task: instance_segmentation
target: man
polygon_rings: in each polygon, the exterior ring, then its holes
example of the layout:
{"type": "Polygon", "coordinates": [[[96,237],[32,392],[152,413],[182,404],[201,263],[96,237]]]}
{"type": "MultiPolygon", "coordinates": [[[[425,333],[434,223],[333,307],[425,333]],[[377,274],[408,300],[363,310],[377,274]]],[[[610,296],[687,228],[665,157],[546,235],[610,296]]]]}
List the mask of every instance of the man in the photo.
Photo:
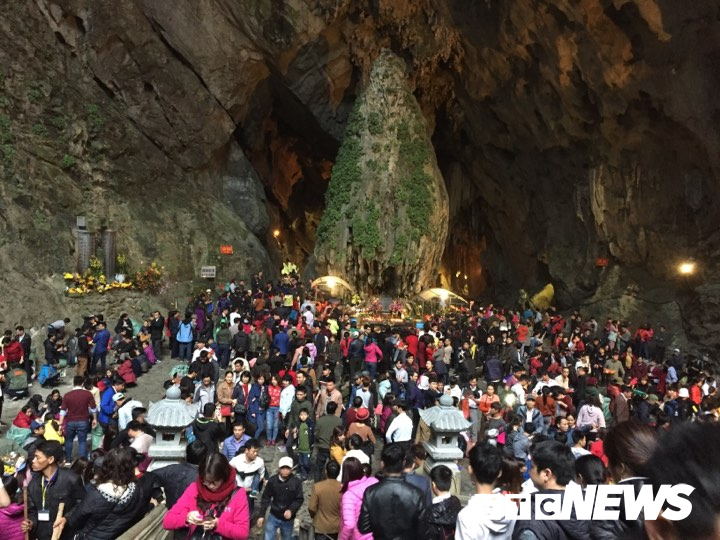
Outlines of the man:
{"type": "Polygon", "coordinates": [[[150,335],[153,349],[157,362],[161,362],[162,351],[162,347],[165,325],[165,319],[161,316],[160,311],[155,310],[152,314],[152,319],[150,325],[150,335]]]}
{"type": "Polygon", "coordinates": [[[139,401],[125,397],[124,401],[118,410],[118,426],[120,430],[124,430],[127,426],[129,422],[133,421],[133,410],[137,408],[143,408],[143,404],[139,401]]]}
{"type": "Polygon", "coordinates": [[[303,502],[303,485],[299,478],[292,474],[293,462],[291,457],[285,456],[279,460],[279,468],[278,473],[270,478],[263,492],[258,512],[260,516],[257,522],[257,527],[262,527],[265,521],[265,515],[269,506],[270,510],[265,528],[265,539],[274,539],[278,530],[280,528],[282,540],[291,540],[293,531],[294,519],[303,502]]]}
{"type": "Polygon", "coordinates": [[[93,339],[95,346],[93,357],[90,365],[89,372],[92,375],[96,374],[98,361],[100,362],[101,368],[101,373],[105,374],[106,366],[106,359],[111,339],[110,332],[106,329],[104,321],[97,322],[96,330],[97,329],[93,339]]]}
{"type": "Polygon", "coordinates": [[[209,451],[213,452],[217,451],[219,442],[221,441],[224,434],[223,426],[214,420],[215,412],[215,405],[211,403],[207,403],[202,410],[202,416],[199,417],[191,424],[194,436],[205,444],[209,451]]]}
{"type": "Polygon", "coordinates": [[[317,450],[314,475],[315,477],[315,482],[319,482],[326,463],[330,456],[329,448],[333,433],[336,427],[342,426],[342,421],[336,413],[339,408],[335,401],[330,401],[327,405],[326,414],[322,415],[317,421],[315,425],[315,447],[317,450]]]}
{"type": "Polygon", "coordinates": [[[388,444],[383,449],[381,459],[382,469],[384,476],[379,483],[369,487],[365,492],[358,521],[358,529],[362,534],[372,533],[374,540],[404,539],[413,540],[422,536],[420,529],[420,518],[426,507],[426,497],[419,489],[405,481],[402,475],[405,452],[400,444],[388,444]]]}
{"type": "Polygon", "coordinates": [[[198,467],[200,462],[204,459],[207,454],[207,448],[200,440],[196,440],[186,446],[186,457],[185,462],[166,466],[154,470],[153,473],[158,479],[165,492],[166,500],[166,505],[168,509],[172,508],[176,503],[190,484],[196,481],[198,477],[198,467]]]}
{"type": "Polygon", "coordinates": [[[530,383],[530,378],[526,375],[521,375],[517,383],[516,383],[511,387],[511,391],[516,397],[518,406],[522,406],[526,405],[526,399],[527,389],[530,383]]]}
{"type": "Polygon", "coordinates": [[[87,450],[88,422],[92,417],[92,429],[98,425],[98,415],[95,401],[92,393],[83,388],[84,377],[76,375],[73,379],[73,389],[65,394],[62,399],[60,415],[60,429],[64,432],[65,440],[65,460],[71,463],[73,444],[76,435],[78,440],[79,457],[87,458],[87,450]]]}
{"type": "Polygon", "coordinates": [[[111,386],[105,390],[101,397],[100,410],[98,416],[98,420],[105,433],[110,424],[117,424],[116,401],[125,399],[123,393],[125,386],[125,382],[121,379],[116,377],[112,382],[111,386]],[[116,398],[116,394],[121,394],[116,398]]]}
{"type": "MultiPolygon", "coordinates": [[[[313,414],[312,403],[306,399],[307,391],[305,386],[298,386],[295,390],[295,398],[291,403],[290,410],[284,419],[286,428],[289,426],[299,426],[299,414],[300,410],[306,410],[309,415],[313,414]]],[[[286,451],[294,460],[295,454],[292,448],[296,441],[292,429],[286,429],[286,451]]]]}
{"type": "Polygon", "coordinates": [[[396,416],[389,426],[386,432],[386,441],[388,444],[393,443],[401,443],[404,449],[408,450],[412,439],[413,423],[411,417],[406,413],[407,407],[407,403],[403,400],[396,400],[393,404],[393,410],[396,416]]]}
{"type": "Polygon", "coordinates": [[[603,372],[608,382],[613,382],[616,384],[623,384],[625,374],[625,370],[623,365],[619,358],[619,354],[617,350],[612,352],[612,358],[606,361],[603,372]]]}
{"type": "Polygon", "coordinates": [[[415,474],[415,457],[414,453],[410,451],[406,451],[403,464],[403,477],[405,481],[419,489],[425,496],[425,503],[428,508],[431,506],[433,496],[430,478],[426,475],[415,474]]]}
{"type": "Polygon", "coordinates": [[[308,505],[308,510],[312,518],[316,536],[335,538],[340,530],[341,484],[336,479],[340,471],[340,466],[336,461],[330,460],[325,467],[326,479],[320,482],[315,482],[308,505]]]}
{"type": "Polygon", "coordinates": [[[631,387],[626,385],[622,387],[622,391],[613,399],[614,409],[614,416],[613,414],[614,425],[630,420],[630,401],[633,391],[631,387]]]}
{"type": "Polygon", "coordinates": [[[334,411],[335,416],[340,417],[342,410],[342,396],[341,391],[337,390],[335,380],[332,376],[328,376],[325,383],[325,387],[324,391],[321,384],[321,389],[316,400],[315,411],[316,419],[318,419],[325,414],[328,409],[327,406],[330,402],[336,403],[335,412],[334,411]]]}
{"type": "Polygon", "coordinates": [[[245,427],[242,421],[235,421],[232,428],[233,430],[233,434],[224,440],[222,453],[226,456],[229,462],[238,455],[238,451],[246,445],[251,439],[251,437],[245,433],[245,427]]]}
{"type": "Polygon", "coordinates": [[[575,460],[569,447],[556,441],[544,441],[531,446],[531,465],[530,476],[534,485],[539,491],[532,495],[531,508],[531,520],[516,520],[513,539],[532,540],[548,540],[557,538],[578,539],[586,539],[590,537],[590,521],[576,519],[574,506],[571,511],[571,520],[541,520],[535,519],[536,496],[549,495],[563,495],[567,485],[575,478],[575,460]]]}
{"type": "Polygon", "coordinates": [[[61,468],[60,464],[64,458],[64,451],[62,445],[56,441],[45,441],[38,445],[31,465],[34,475],[28,487],[28,519],[22,522],[21,527],[22,532],[32,532],[37,540],[50,540],[53,534],[53,528],[56,521],[60,502],[64,503],[64,517],[69,516],[85,496],[85,491],[81,479],[74,473],[67,469],[61,468]]]}
{"type": "Polygon", "coordinates": [[[205,406],[209,404],[214,406],[215,392],[215,387],[212,381],[212,377],[208,375],[203,376],[201,384],[196,387],[192,402],[197,404],[199,410],[202,410],[205,406]]]}
{"type": "Polygon", "coordinates": [[[515,522],[504,517],[518,512],[514,503],[495,491],[497,487],[497,482],[503,467],[503,460],[502,451],[497,447],[486,442],[482,442],[472,448],[469,454],[469,464],[468,471],[473,481],[475,488],[475,494],[469,500],[466,507],[458,514],[455,536],[456,540],[511,540],[515,522]]]}
{"type": "Polygon", "coordinates": [[[454,477],[453,473],[450,468],[444,465],[438,465],[433,468],[430,474],[433,497],[431,504],[421,518],[421,528],[425,533],[425,538],[454,538],[455,534],[457,519],[461,506],[460,500],[450,492],[454,477]]]}
{"type": "Polygon", "coordinates": [[[266,476],[266,471],[264,465],[264,460],[258,456],[260,446],[258,441],[250,437],[244,445],[244,451],[239,453],[230,460],[230,464],[236,471],[236,477],[237,485],[243,488],[247,493],[250,510],[251,516],[256,498],[257,500],[266,476]]]}
{"type": "Polygon", "coordinates": [[[541,434],[544,428],[544,424],[542,415],[539,410],[535,406],[535,399],[532,395],[526,396],[526,404],[518,407],[517,414],[521,415],[523,424],[526,423],[532,423],[535,428],[535,434],[541,434]]]}

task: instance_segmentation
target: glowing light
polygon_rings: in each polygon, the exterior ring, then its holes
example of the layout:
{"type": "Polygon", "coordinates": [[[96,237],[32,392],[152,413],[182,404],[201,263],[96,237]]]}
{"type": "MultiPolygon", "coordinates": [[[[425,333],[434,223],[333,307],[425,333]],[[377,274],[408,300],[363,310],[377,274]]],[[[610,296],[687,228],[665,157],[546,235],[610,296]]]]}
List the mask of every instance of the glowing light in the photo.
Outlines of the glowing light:
{"type": "Polygon", "coordinates": [[[456,278],[460,276],[461,274],[461,272],[459,271],[457,271],[455,276],[456,278]]]}
{"type": "Polygon", "coordinates": [[[446,301],[447,300],[449,296],[448,291],[444,290],[442,290],[439,294],[440,298],[444,301],[446,301]]]}
{"type": "Polygon", "coordinates": [[[514,393],[508,393],[505,397],[504,402],[505,400],[505,404],[509,407],[513,407],[516,401],[517,397],[514,393]]]}
{"type": "Polygon", "coordinates": [[[335,278],[331,277],[329,277],[326,282],[328,286],[332,289],[334,289],[337,284],[337,280],[335,278]]]}
{"type": "Polygon", "coordinates": [[[678,268],[679,273],[683,275],[689,275],[694,273],[696,268],[696,266],[694,262],[687,261],[682,263],[681,263],[678,268]]]}
{"type": "Polygon", "coordinates": [[[464,279],[467,280],[468,278],[467,274],[464,274],[464,279]]]}
{"type": "Polygon", "coordinates": [[[276,238],[278,238],[280,235],[280,231],[279,229],[275,229],[273,232],[273,236],[276,238]]]}

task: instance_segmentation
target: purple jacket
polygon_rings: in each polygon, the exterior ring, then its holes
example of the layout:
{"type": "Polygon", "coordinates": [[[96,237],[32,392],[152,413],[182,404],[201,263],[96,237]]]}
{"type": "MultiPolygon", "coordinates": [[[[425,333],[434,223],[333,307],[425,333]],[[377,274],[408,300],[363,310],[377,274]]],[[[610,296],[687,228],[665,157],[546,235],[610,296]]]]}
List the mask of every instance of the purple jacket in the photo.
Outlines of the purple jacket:
{"type": "Polygon", "coordinates": [[[0,509],[0,528],[3,532],[2,537],[5,540],[24,540],[25,537],[20,528],[23,521],[23,506],[19,504],[13,503],[8,507],[0,509]]]}
{"type": "Polygon", "coordinates": [[[364,493],[367,488],[379,482],[375,477],[364,477],[364,478],[350,482],[347,491],[342,495],[341,504],[341,529],[337,540],[372,540],[373,536],[372,533],[364,534],[360,533],[357,527],[360,512],[364,493]]]}

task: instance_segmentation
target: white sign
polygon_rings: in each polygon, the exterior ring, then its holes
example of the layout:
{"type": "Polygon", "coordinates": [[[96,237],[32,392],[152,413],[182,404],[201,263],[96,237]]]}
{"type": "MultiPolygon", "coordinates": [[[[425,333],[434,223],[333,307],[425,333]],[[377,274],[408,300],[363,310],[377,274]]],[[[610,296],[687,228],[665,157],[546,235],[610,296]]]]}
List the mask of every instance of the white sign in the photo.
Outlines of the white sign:
{"type": "Polygon", "coordinates": [[[203,278],[215,278],[216,276],[216,266],[202,266],[200,270],[200,277],[203,278]]]}

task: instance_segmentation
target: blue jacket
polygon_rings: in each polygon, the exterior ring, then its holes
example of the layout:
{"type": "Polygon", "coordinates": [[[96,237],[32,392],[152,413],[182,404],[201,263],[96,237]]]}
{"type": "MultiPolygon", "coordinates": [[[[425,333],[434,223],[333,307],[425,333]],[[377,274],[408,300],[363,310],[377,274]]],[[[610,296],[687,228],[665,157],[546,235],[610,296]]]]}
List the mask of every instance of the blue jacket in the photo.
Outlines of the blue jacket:
{"type": "Polygon", "coordinates": [[[223,448],[222,452],[229,461],[233,459],[236,455],[237,451],[247,443],[247,441],[252,438],[248,435],[244,433],[239,442],[235,440],[234,436],[232,435],[224,440],[223,444],[223,448]]]}
{"type": "MultiPolygon", "coordinates": [[[[532,422],[535,427],[534,433],[538,434],[542,432],[544,427],[542,414],[540,413],[539,409],[536,408],[532,410],[532,422]]],[[[523,420],[523,426],[526,421],[527,405],[521,405],[517,410],[517,414],[521,416],[523,420]]]]}
{"type": "Polygon", "coordinates": [[[253,383],[250,389],[248,399],[248,420],[257,425],[257,416],[261,413],[260,400],[263,390],[267,391],[265,386],[261,386],[257,383],[253,383]]]}
{"type": "Polygon", "coordinates": [[[272,346],[278,348],[280,355],[287,355],[289,342],[289,337],[285,331],[282,331],[275,335],[273,339],[272,346]]]}
{"type": "Polygon", "coordinates": [[[104,353],[108,351],[108,347],[111,335],[107,329],[103,329],[95,334],[93,340],[95,344],[95,353],[104,353]]]}
{"type": "Polygon", "coordinates": [[[115,411],[115,403],[112,398],[116,392],[113,386],[111,386],[105,390],[101,397],[100,410],[99,409],[98,419],[100,423],[105,424],[109,423],[115,411]]]}

